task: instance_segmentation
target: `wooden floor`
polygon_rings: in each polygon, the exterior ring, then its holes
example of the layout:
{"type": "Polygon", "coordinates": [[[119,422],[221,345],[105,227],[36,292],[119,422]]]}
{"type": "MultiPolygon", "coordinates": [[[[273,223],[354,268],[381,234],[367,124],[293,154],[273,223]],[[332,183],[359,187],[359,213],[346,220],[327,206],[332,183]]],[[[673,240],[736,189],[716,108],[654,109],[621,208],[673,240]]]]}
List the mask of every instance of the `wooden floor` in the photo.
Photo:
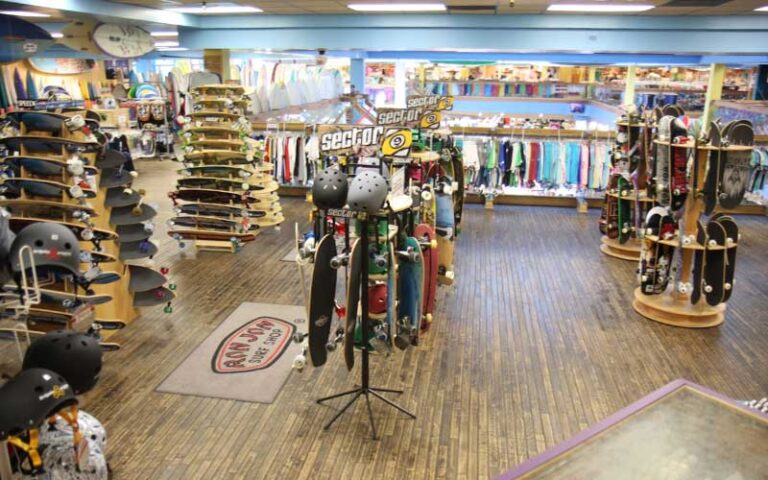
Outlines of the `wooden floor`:
{"type": "MultiPolygon", "coordinates": [[[[456,285],[441,288],[435,324],[422,346],[386,360],[374,359],[372,377],[376,385],[407,390],[399,401],[419,416],[414,422],[377,402],[373,405],[382,440],[371,441],[363,402],[326,433],[321,428],[334,410],[313,403],[316,398],[352,388],[360,373],[347,374],[340,353],[324,367],[291,376],[274,404],[266,405],[156,393],[154,389],[242,301],[301,304],[301,292],[294,264],[279,261],[292,247],[293,221],[306,222],[308,205],[299,199],[283,200],[289,223],[280,231],[268,230],[238,254],[201,253],[196,260],[180,259],[176,245],[163,234],[171,206],[166,196],[178,164],[167,162],[141,162],[139,184],[148,189],[161,208],[157,238],[163,240],[157,266],[169,266],[179,294],[172,314],[147,308],[140,319],[113,337],[124,349],[107,357],[100,385],[84,399],[84,407],[104,422],[109,432],[108,456],[117,479],[363,479],[492,478],[680,376],[737,398],[757,398],[768,392],[768,312],[768,223],[764,217],[738,217],[744,238],[740,245],[737,279],[724,326],[702,331],[676,329],[645,320],[631,309],[635,265],[601,255],[596,210],[581,216],[572,209],[537,207],[498,207],[493,212],[469,205],[457,248],[456,285]]],[[[1,370],[18,368],[6,347],[1,370]]]]}

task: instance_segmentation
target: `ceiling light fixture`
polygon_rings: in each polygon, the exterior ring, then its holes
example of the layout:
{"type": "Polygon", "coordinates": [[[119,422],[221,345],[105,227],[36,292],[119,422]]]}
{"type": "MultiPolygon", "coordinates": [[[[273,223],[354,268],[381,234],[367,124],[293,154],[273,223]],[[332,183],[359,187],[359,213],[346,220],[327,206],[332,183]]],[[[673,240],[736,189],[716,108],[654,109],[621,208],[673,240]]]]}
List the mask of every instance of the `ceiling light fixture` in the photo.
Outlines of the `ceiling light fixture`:
{"type": "Polygon", "coordinates": [[[439,3],[391,3],[387,4],[379,3],[361,3],[359,4],[347,4],[348,8],[355,11],[368,12],[435,12],[446,11],[446,7],[445,4],[439,3]]]}
{"type": "Polygon", "coordinates": [[[655,8],[654,5],[615,4],[551,4],[546,11],[561,12],[603,13],[630,13],[647,11],[655,8]]]}
{"type": "Polygon", "coordinates": [[[234,4],[218,4],[208,5],[205,2],[198,6],[189,6],[169,8],[164,10],[178,13],[197,14],[205,15],[222,14],[255,13],[261,13],[264,11],[259,8],[251,6],[245,6],[234,4]]]}
{"type": "Polygon", "coordinates": [[[757,8],[753,11],[760,12],[768,12],[768,6],[765,6],[757,8]]]}
{"type": "Polygon", "coordinates": [[[155,47],[157,48],[170,47],[178,47],[180,44],[176,41],[158,41],[160,42],[155,42],[155,47]]]}
{"type": "Polygon", "coordinates": [[[52,38],[57,39],[63,38],[64,36],[64,34],[60,32],[51,32],[50,34],[52,38]]]}
{"type": "Polygon", "coordinates": [[[1,10],[0,14],[16,16],[21,17],[27,17],[46,18],[51,16],[51,15],[44,13],[28,11],[20,10],[1,10]]]}
{"type": "Polygon", "coordinates": [[[162,47],[155,50],[163,52],[174,51],[188,51],[188,48],[182,47],[162,47]]]}
{"type": "Polygon", "coordinates": [[[155,32],[150,32],[151,36],[156,37],[177,37],[179,32],[175,31],[157,31],[155,32]]]}

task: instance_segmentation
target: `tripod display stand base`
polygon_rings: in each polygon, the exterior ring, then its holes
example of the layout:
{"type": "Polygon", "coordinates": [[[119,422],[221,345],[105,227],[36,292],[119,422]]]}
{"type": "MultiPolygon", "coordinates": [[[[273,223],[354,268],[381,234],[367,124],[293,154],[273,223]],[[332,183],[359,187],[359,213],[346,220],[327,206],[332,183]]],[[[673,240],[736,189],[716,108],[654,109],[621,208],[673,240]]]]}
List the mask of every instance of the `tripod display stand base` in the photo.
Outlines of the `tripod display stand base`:
{"type": "Polygon", "coordinates": [[[641,245],[639,239],[629,239],[626,243],[622,244],[616,239],[612,239],[606,236],[602,236],[601,241],[600,250],[606,255],[625,260],[632,261],[639,261],[641,252],[641,245]]]}
{"type": "Polygon", "coordinates": [[[364,397],[366,404],[370,426],[372,431],[372,437],[375,441],[378,439],[376,427],[373,417],[370,396],[377,398],[389,406],[399,411],[412,419],[416,419],[416,416],[396,403],[383,396],[382,393],[387,393],[402,394],[403,390],[399,390],[371,387],[357,387],[355,389],[326,397],[316,400],[317,403],[323,405],[328,401],[333,399],[351,396],[351,398],[334,416],[323,428],[325,430],[329,429],[359,398],[364,397]]]}
{"type": "Polygon", "coordinates": [[[688,328],[705,328],[717,326],[724,322],[725,314],[725,304],[720,304],[714,307],[708,305],[702,298],[697,305],[691,305],[688,297],[676,299],[669,290],[659,295],[644,295],[639,288],[635,288],[633,306],[637,313],[651,320],[673,326],[688,328]]]}

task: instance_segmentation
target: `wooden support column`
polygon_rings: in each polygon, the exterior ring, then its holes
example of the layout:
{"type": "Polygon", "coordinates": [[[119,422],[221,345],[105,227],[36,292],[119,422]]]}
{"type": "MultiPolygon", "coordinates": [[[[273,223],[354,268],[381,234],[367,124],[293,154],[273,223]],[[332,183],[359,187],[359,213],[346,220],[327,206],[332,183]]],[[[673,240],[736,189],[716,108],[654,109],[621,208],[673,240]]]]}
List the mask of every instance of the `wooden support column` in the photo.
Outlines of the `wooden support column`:
{"type": "Polygon", "coordinates": [[[206,71],[208,71],[219,74],[222,80],[222,83],[228,83],[230,79],[230,51],[225,49],[204,49],[204,67],[206,71]]]}
{"type": "Polygon", "coordinates": [[[725,65],[721,64],[711,64],[706,97],[705,102],[705,108],[702,117],[703,127],[705,131],[708,129],[709,124],[712,119],[712,104],[713,102],[722,98],[722,92],[725,76],[725,65]]]}
{"type": "Polygon", "coordinates": [[[637,65],[629,65],[627,68],[627,72],[626,76],[624,98],[623,103],[627,106],[635,104],[635,88],[637,65]]]}

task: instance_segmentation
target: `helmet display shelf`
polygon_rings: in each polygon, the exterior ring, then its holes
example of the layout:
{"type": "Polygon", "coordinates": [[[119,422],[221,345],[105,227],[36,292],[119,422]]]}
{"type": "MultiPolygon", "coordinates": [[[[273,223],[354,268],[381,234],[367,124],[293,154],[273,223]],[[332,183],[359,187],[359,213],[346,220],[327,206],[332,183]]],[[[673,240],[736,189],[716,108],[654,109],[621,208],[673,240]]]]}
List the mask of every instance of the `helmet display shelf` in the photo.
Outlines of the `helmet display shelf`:
{"type": "Polygon", "coordinates": [[[181,164],[176,190],[168,194],[173,202],[175,216],[169,220],[169,234],[183,247],[190,241],[197,250],[236,252],[247,242],[253,241],[262,228],[279,226],[284,220],[277,193],[278,185],[271,174],[274,165],[265,158],[263,143],[250,138],[251,124],[244,116],[247,111],[249,100],[241,86],[219,85],[204,85],[193,88],[190,94],[192,110],[187,117],[179,119],[184,129],[180,132],[182,151],[176,158],[181,164]]]}
{"type": "Polygon", "coordinates": [[[691,129],[681,131],[682,138],[675,135],[658,135],[654,141],[659,149],[665,148],[685,159],[691,159],[684,184],[666,185],[671,193],[665,202],[658,194],[665,185],[657,185],[657,195],[660,205],[649,213],[643,239],[643,249],[638,271],[639,286],[634,291],[633,309],[645,318],[669,325],[688,328],[703,328],[716,326],[724,322],[727,302],[733,290],[737,248],[740,238],[735,221],[727,213],[727,203],[735,198],[736,205],[741,201],[748,176],[737,170],[743,168],[747,171],[753,148],[753,134],[751,122],[737,120],[725,125],[712,121],[705,134],[691,129]],[[681,191],[686,193],[684,203],[676,208],[675,201],[681,191]]]}
{"type": "Polygon", "coordinates": [[[151,219],[157,214],[152,207],[143,203],[143,192],[133,190],[131,186],[136,174],[127,169],[127,159],[120,152],[105,149],[103,136],[97,130],[98,124],[88,112],[70,112],[69,116],[44,112],[17,112],[5,118],[11,126],[10,136],[0,139],[0,146],[5,146],[8,155],[0,162],[6,177],[4,196],[0,204],[11,212],[10,226],[15,233],[31,223],[62,225],[75,234],[79,245],[79,268],[85,279],[79,285],[63,277],[42,289],[43,302],[29,317],[40,319],[36,325],[44,330],[75,327],[79,330],[87,330],[94,321],[104,329],[102,337],[111,329],[121,328],[138,316],[137,306],[168,304],[176,295],[159,280],[165,276],[147,267],[127,264],[150,257],[158,250],[149,239],[151,232],[139,240],[121,241],[117,230],[143,225],[151,231],[151,219]],[[135,278],[151,278],[151,283],[140,284],[135,278]],[[147,291],[152,293],[153,302],[146,301],[147,291]],[[141,294],[142,302],[136,299],[141,294]]]}

